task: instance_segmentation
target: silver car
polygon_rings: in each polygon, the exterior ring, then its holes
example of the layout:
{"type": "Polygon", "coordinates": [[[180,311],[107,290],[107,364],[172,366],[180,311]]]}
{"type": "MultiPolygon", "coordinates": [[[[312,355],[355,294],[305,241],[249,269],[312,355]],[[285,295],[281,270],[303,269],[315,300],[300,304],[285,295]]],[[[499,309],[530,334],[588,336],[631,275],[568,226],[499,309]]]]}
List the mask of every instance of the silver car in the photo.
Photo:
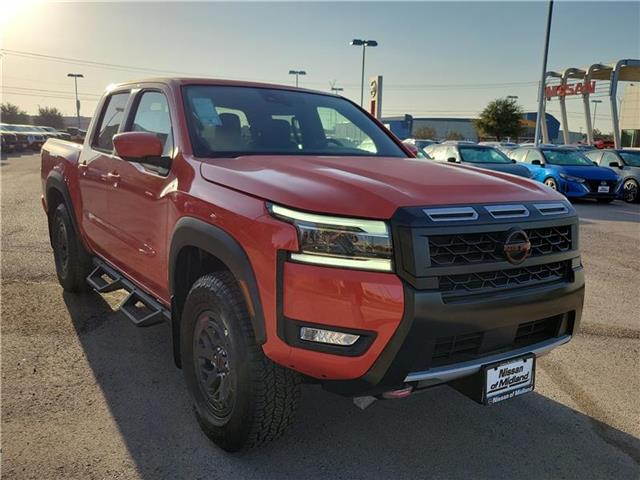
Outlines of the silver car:
{"type": "Polygon", "coordinates": [[[598,165],[612,168],[620,176],[622,185],[622,194],[623,198],[626,202],[633,203],[640,201],[639,189],[640,181],[640,150],[626,149],[605,149],[585,152],[583,154],[598,165]]]}

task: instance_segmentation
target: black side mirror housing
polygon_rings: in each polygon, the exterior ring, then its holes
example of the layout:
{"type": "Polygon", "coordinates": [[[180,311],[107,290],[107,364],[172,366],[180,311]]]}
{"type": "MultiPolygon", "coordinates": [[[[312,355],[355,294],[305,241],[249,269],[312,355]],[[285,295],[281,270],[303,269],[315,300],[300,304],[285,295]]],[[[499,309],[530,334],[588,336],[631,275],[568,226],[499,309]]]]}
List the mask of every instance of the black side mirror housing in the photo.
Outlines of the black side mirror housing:
{"type": "Polygon", "coordinates": [[[454,163],[458,162],[457,161],[455,157],[449,157],[448,159],[447,157],[447,162],[454,163]]]}
{"type": "Polygon", "coordinates": [[[609,167],[618,168],[622,168],[622,165],[620,163],[616,162],[610,162],[609,165],[609,167]]]}
{"type": "Polygon", "coordinates": [[[544,166],[544,163],[541,161],[536,159],[536,160],[531,161],[532,165],[536,165],[542,167],[544,166]]]}
{"type": "Polygon", "coordinates": [[[517,162],[515,159],[511,159],[512,164],[513,163],[517,163],[517,162]]]}

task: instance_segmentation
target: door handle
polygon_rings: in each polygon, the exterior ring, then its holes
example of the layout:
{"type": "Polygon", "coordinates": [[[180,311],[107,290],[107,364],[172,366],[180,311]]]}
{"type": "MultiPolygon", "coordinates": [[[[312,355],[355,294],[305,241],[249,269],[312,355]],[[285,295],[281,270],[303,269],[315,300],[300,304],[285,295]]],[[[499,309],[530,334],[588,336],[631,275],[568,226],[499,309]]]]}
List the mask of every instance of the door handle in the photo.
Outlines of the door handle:
{"type": "Polygon", "coordinates": [[[110,172],[105,176],[110,180],[115,180],[120,179],[120,175],[116,172],[110,172]]]}

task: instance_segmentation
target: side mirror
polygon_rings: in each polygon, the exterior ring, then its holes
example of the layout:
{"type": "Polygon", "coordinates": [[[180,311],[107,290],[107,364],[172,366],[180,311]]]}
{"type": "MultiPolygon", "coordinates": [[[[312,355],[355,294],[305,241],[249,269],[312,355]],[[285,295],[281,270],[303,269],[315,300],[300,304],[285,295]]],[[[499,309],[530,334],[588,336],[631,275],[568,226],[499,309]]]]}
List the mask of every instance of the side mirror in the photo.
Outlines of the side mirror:
{"type": "Polygon", "coordinates": [[[596,166],[599,166],[598,162],[594,161],[591,162],[596,166]]]}
{"type": "Polygon", "coordinates": [[[511,163],[516,163],[518,162],[514,159],[511,159],[511,163]]]}
{"type": "Polygon", "coordinates": [[[449,157],[448,159],[447,157],[447,162],[454,163],[458,162],[457,161],[455,157],[449,157]]]}
{"type": "Polygon", "coordinates": [[[533,166],[534,165],[542,167],[544,166],[544,163],[541,161],[536,159],[531,162],[533,166]]]}
{"type": "Polygon", "coordinates": [[[162,156],[163,146],[157,135],[149,132],[124,132],[114,135],[113,142],[116,154],[124,160],[132,162],[138,162],[163,168],[170,168],[170,159],[162,156]]]}
{"type": "Polygon", "coordinates": [[[617,162],[610,162],[609,165],[609,167],[618,168],[622,169],[623,168],[621,164],[617,162]]]}

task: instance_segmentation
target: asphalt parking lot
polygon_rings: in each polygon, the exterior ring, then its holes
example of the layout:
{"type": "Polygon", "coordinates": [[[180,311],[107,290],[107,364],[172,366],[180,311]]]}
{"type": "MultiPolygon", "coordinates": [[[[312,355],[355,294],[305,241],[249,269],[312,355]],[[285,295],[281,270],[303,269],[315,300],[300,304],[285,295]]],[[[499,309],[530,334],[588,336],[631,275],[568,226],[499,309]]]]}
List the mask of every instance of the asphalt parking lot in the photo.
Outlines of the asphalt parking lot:
{"type": "Polygon", "coordinates": [[[587,295],[581,333],[569,344],[539,360],[535,392],[494,407],[481,407],[446,386],[402,400],[377,403],[363,412],[355,408],[349,399],[338,397],[311,386],[304,388],[303,402],[296,421],[284,438],[269,447],[236,455],[225,454],[207,441],[193,417],[180,371],[173,367],[168,325],[138,329],[112,308],[117,298],[104,299],[96,294],[65,295],[56,280],[41,201],[38,155],[11,155],[0,160],[2,196],[2,477],[7,479],[92,478],[152,479],[203,478],[249,479],[256,478],[400,478],[640,479],[640,207],[617,202],[607,206],[584,202],[576,205],[581,217],[581,245],[587,276],[587,295]]]}

